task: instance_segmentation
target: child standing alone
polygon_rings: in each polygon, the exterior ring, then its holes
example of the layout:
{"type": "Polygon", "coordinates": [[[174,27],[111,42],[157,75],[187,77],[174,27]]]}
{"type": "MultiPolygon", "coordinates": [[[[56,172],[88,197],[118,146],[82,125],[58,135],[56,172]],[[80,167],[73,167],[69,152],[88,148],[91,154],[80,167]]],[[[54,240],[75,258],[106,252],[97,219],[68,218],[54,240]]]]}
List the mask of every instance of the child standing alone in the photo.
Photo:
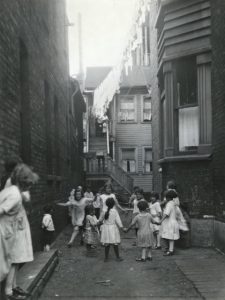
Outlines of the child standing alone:
{"type": "Polygon", "coordinates": [[[53,240],[55,229],[52,217],[53,209],[54,208],[50,205],[46,205],[44,208],[44,215],[42,221],[43,237],[44,247],[44,251],[48,252],[50,250],[50,246],[53,240]]]}
{"type": "Polygon", "coordinates": [[[142,250],[141,254],[141,258],[136,258],[137,263],[138,262],[144,262],[147,260],[151,261],[152,257],[151,248],[153,244],[153,234],[152,229],[150,225],[153,223],[157,224],[157,223],[147,211],[148,207],[148,205],[147,201],[139,201],[137,205],[140,212],[132,221],[132,222],[128,228],[123,231],[127,232],[130,230],[132,226],[137,225],[138,225],[137,240],[137,246],[141,248],[142,250]],[[146,256],[147,253],[147,258],[146,256]]]}
{"type": "Polygon", "coordinates": [[[119,228],[123,230],[123,226],[119,215],[118,212],[115,207],[115,200],[111,197],[106,200],[106,204],[107,210],[104,214],[101,215],[100,221],[103,221],[103,225],[101,227],[101,242],[105,247],[105,257],[104,261],[107,262],[108,260],[110,245],[114,245],[113,246],[117,261],[121,261],[124,260],[120,257],[119,253],[119,249],[118,245],[120,244],[121,238],[120,240],[120,235],[119,228]]]}

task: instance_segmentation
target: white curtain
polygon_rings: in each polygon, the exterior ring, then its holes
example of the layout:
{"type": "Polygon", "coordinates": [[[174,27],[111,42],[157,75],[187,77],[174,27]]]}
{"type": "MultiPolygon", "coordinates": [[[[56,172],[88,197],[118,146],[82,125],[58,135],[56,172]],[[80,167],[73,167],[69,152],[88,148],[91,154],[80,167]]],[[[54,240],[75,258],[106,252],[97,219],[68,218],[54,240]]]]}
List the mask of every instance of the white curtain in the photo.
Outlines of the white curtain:
{"type": "Polygon", "coordinates": [[[185,151],[189,149],[186,147],[197,146],[199,145],[199,112],[198,107],[187,107],[189,108],[185,108],[179,109],[179,150],[181,151],[185,151]]]}

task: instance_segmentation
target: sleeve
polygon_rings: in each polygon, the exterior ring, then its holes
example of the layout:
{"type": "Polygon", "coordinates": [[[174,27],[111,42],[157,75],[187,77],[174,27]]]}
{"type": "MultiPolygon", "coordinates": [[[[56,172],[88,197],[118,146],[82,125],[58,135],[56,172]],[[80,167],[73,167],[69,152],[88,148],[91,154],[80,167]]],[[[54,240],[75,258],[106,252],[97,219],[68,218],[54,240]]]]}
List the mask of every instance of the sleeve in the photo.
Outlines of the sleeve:
{"type": "Polygon", "coordinates": [[[118,227],[121,228],[123,227],[123,225],[118,212],[116,210],[116,217],[115,221],[118,227]]]}
{"type": "Polygon", "coordinates": [[[136,215],[132,221],[131,226],[135,225],[136,224],[138,219],[138,215],[136,215]]]}
{"type": "Polygon", "coordinates": [[[96,226],[98,221],[97,222],[97,218],[95,216],[91,217],[93,216],[88,216],[87,218],[92,226],[96,226]]]}
{"type": "Polygon", "coordinates": [[[157,213],[162,213],[162,209],[161,208],[160,203],[157,202],[156,209],[157,213]]]}
{"type": "Polygon", "coordinates": [[[171,203],[170,202],[172,201],[168,202],[165,208],[164,213],[165,215],[169,216],[171,212],[171,203]]]}
{"type": "Polygon", "coordinates": [[[42,222],[42,226],[47,228],[50,222],[50,220],[48,216],[44,216],[42,222]]]}
{"type": "Polygon", "coordinates": [[[20,194],[15,192],[11,192],[10,194],[6,195],[6,197],[5,201],[4,201],[0,204],[0,208],[2,208],[2,209],[5,213],[9,213],[11,210],[15,209],[17,205],[21,202],[22,199],[20,194]]]}

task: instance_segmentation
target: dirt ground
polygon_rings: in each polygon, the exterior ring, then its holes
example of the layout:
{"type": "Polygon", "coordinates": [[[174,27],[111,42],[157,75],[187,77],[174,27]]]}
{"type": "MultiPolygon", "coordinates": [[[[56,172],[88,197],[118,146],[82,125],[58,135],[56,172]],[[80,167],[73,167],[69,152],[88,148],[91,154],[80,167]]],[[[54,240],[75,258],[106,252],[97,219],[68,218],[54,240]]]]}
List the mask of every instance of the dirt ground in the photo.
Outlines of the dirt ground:
{"type": "Polygon", "coordinates": [[[188,250],[177,250],[175,255],[171,257],[164,257],[161,250],[153,250],[153,262],[136,262],[135,259],[140,254],[140,250],[136,247],[132,246],[134,239],[133,232],[128,235],[123,234],[120,249],[121,255],[125,260],[121,262],[116,262],[113,249],[110,250],[110,258],[109,262],[104,263],[104,248],[99,245],[93,257],[87,257],[85,246],[80,246],[78,239],[72,248],[68,249],[66,245],[71,233],[71,228],[69,225],[58,238],[55,245],[60,250],[60,262],[51,278],[45,288],[39,300],[56,299],[126,299],[130,298],[137,299],[203,299],[194,286],[181,271],[176,263],[176,259],[181,259],[188,250]]]}

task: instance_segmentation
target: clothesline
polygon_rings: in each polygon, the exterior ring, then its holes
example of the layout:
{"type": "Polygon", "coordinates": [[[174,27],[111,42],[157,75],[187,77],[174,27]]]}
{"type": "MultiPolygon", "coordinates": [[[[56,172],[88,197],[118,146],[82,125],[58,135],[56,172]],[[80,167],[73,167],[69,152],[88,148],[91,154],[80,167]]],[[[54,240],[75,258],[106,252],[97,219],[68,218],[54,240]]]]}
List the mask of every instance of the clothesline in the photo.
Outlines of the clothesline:
{"type": "Polygon", "coordinates": [[[136,9],[136,13],[134,19],[134,23],[129,34],[127,41],[127,45],[125,49],[122,53],[120,58],[118,64],[112,68],[112,69],[106,77],[94,91],[94,100],[93,113],[98,117],[102,117],[104,114],[109,104],[112,100],[116,92],[120,89],[121,79],[123,68],[128,75],[129,69],[132,69],[133,62],[132,61],[132,51],[139,47],[142,42],[141,33],[141,26],[145,21],[146,11],[149,9],[148,4],[149,0],[140,0],[136,9]]]}

